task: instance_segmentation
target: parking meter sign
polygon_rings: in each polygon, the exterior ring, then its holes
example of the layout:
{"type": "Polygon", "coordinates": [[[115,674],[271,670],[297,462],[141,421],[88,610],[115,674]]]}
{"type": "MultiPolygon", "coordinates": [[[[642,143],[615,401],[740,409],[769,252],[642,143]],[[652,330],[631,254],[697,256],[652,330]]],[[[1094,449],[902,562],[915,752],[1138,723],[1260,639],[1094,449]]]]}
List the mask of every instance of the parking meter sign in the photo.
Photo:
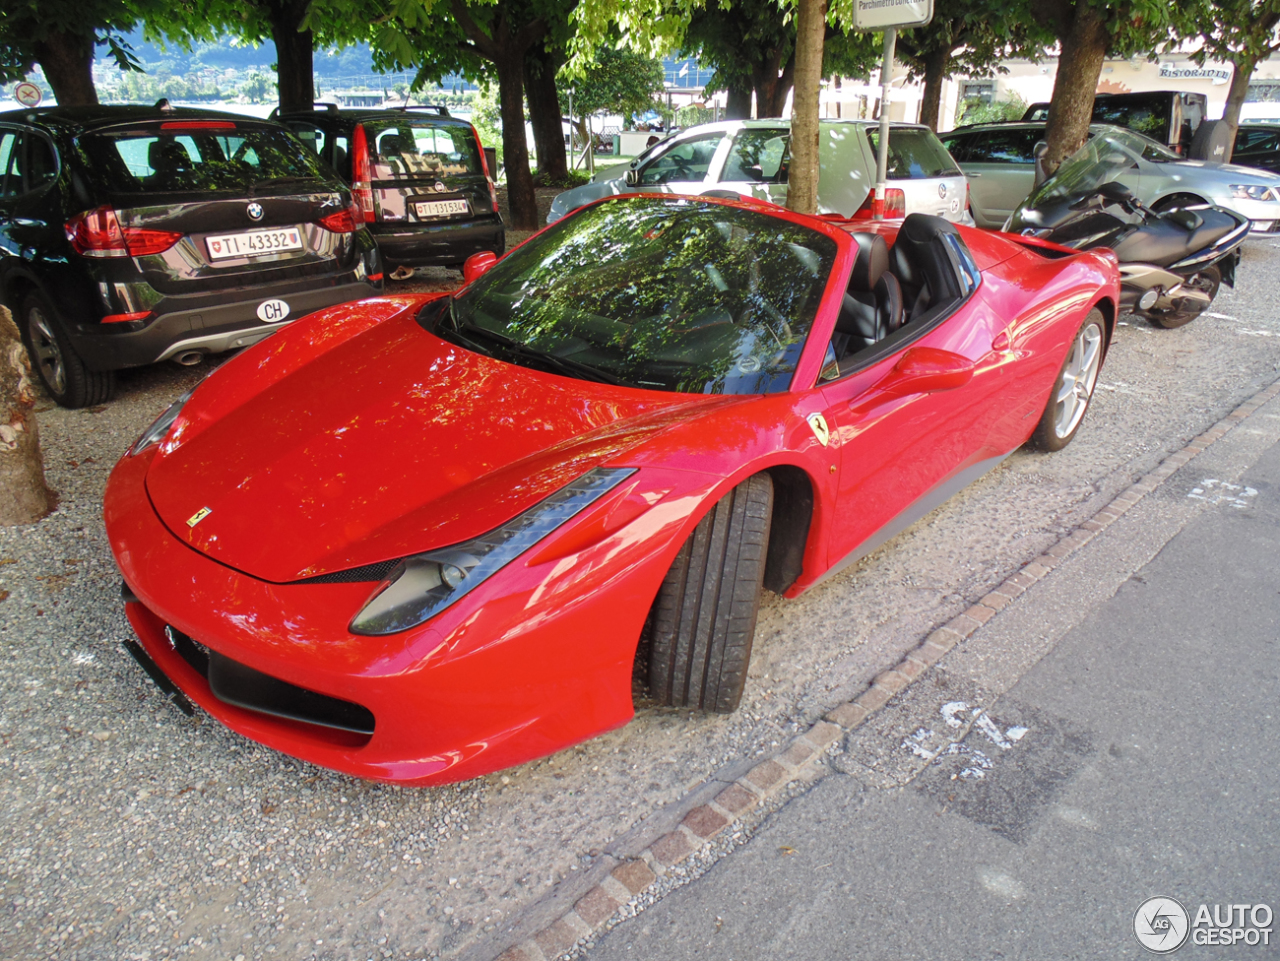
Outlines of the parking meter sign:
{"type": "Polygon", "coordinates": [[[34,84],[28,82],[24,82],[17,85],[14,90],[14,97],[17,102],[25,107],[35,107],[41,102],[42,96],[40,88],[34,84]]]}
{"type": "Polygon", "coordinates": [[[887,28],[924,25],[929,22],[933,15],[933,0],[853,0],[854,24],[856,29],[864,31],[879,30],[887,28]]]}

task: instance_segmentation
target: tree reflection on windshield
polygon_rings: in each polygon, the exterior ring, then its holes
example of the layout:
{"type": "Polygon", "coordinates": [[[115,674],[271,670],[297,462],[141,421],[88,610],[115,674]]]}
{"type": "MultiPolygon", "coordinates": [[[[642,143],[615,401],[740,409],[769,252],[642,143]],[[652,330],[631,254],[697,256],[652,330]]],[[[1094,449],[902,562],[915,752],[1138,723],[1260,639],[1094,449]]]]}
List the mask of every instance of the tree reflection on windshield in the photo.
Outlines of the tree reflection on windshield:
{"type": "MultiPolygon", "coordinates": [[[[504,258],[457,299],[453,313],[456,326],[476,325],[546,354],[584,364],[611,377],[646,388],[699,393],[764,393],[787,389],[821,299],[837,250],[834,240],[805,227],[753,211],[682,198],[622,198],[581,211],[504,258]]],[[[513,353],[513,363],[528,359],[513,353]]]]}

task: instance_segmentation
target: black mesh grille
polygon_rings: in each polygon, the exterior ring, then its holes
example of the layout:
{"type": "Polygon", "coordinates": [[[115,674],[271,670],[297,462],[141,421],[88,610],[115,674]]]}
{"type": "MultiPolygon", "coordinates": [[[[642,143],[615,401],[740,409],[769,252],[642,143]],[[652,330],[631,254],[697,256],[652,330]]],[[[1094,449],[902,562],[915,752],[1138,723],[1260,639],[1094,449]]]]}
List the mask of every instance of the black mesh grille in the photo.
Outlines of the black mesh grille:
{"type": "Polygon", "coordinates": [[[347,583],[382,581],[387,577],[400,562],[399,558],[342,571],[329,573],[299,580],[289,583],[300,584],[347,583]]]}
{"type": "Polygon", "coordinates": [[[226,703],[267,714],[367,736],[372,735],[375,725],[374,715],[363,706],[302,688],[253,669],[205,647],[171,626],[166,626],[165,635],[179,655],[208,681],[213,694],[226,703]]]}

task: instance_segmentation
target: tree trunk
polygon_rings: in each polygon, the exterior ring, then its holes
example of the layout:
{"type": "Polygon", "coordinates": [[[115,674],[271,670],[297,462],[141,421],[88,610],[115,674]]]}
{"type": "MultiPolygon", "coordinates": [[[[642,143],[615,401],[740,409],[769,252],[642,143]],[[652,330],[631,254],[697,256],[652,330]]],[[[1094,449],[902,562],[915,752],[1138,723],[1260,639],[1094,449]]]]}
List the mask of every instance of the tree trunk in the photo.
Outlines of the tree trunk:
{"type": "Polygon", "coordinates": [[[548,52],[539,45],[535,45],[525,58],[525,81],[530,119],[533,129],[537,159],[537,166],[540,177],[553,184],[562,184],[567,180],[568,173],[560,104],[556,82],[556,74],[559,67],[559,57],[548,52]]]}
{"type": "Polygon", "coordinates": [[[48,514],[54,505],[54,497],[45,482],[34,409],[35,396],[29,360],[9,311],[0,306],[0,527],[33,523],[48,514]]]}
{"type": "Polygon", "coordinates": [[[1060,38],[1061,50],[1049,112],[1046,133],[1048,153],[1045,159],[1046,172],[1051,176],[1065,158],[1081,146],[1087,138],[1096,91],[1109,39],[1106,29],[1094,6],[1084,0],[1076,0],[1071,23],[1066,35],[1060,38]]]}
{"type": "Polygon", "coordinates": [[[1235,62],[1232,79],[1222,119],[1229,131],[1226,141],[1226,150],[1222,159],[1225,164],[1231,162],[1234,150],[1234,142],[1239,126],[1239,117],[1257,62],[1257,58],[1241,52],[1235,62]]]}
{"type": "Polygon", "coordinates": [[[92,64],[94,53],[94,37],[92,33],[83,34],[69,31],[51,34],[44,40],[34,44],[35,56],[60,106],[82,106],[99,104],[92,78],[92,64]]]}
{"type": "Polygon", "coordinates": [[[305,0],[272,4],[269,14],[277,56],[277,81],[281,112],[312,110],[315,101],[313,67],[313,36],[310,30],[302,31],[298,30],[308,6],[305,0]]]}
{"type": "Polygon", "coordinates": [[[950,49],[942,47],[929,53],[925,60],[924,82],[921,107],[920,123],[927,126],[936,133],[939,124],[943,84],[951,56],[950,49]]]}
{"type": "Polygon", "coordinates": [[[794,53],[787,72],[782,71],[781,50],[775,48],[766,61],[752,66],[752,80],[756,101],[756,117],[760,119],[781,117],[785,106],[787,96],[790,91],[793,69],[794,53]]]}
{"type": "Polygon", "coordinates": [[[524,61],[523,51],[503,56],[494,61],[499,78],[499,98],[503,128],[504,165],[506,171],[508,200],[513,229],[523,231],[538,230],[535,190],[530,169],[525,125],[523,85],[524,61]]]}
{"type": "Polygon", "coordinates": [[[819,98],[823,59],[826,5],[824,0],[798,0],[795,83],[791,126],[789,184],[787,204],[789,209],[801,213],[816,214],[819,171],[819,98]]]}
{"type": "Polygon", "coordinates": [[[730,85],[727,91],[726,106],[723,119],[730,120],[751,119],[752,99],[752,88],[748,86],[737,87],[730,85]]]}

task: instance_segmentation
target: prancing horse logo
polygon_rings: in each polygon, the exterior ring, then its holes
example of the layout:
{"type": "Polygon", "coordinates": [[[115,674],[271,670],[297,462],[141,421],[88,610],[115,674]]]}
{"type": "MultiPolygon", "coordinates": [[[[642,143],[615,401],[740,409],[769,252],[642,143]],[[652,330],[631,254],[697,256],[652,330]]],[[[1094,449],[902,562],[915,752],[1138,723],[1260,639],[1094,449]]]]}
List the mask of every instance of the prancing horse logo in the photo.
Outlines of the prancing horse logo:
{"type": "Polygon", "coordinates": [[[207,507],[203,507],[190,517],[186,522],[188,527],[193,528],[204,519],[211,514],[211,509],[207,507]]]}

